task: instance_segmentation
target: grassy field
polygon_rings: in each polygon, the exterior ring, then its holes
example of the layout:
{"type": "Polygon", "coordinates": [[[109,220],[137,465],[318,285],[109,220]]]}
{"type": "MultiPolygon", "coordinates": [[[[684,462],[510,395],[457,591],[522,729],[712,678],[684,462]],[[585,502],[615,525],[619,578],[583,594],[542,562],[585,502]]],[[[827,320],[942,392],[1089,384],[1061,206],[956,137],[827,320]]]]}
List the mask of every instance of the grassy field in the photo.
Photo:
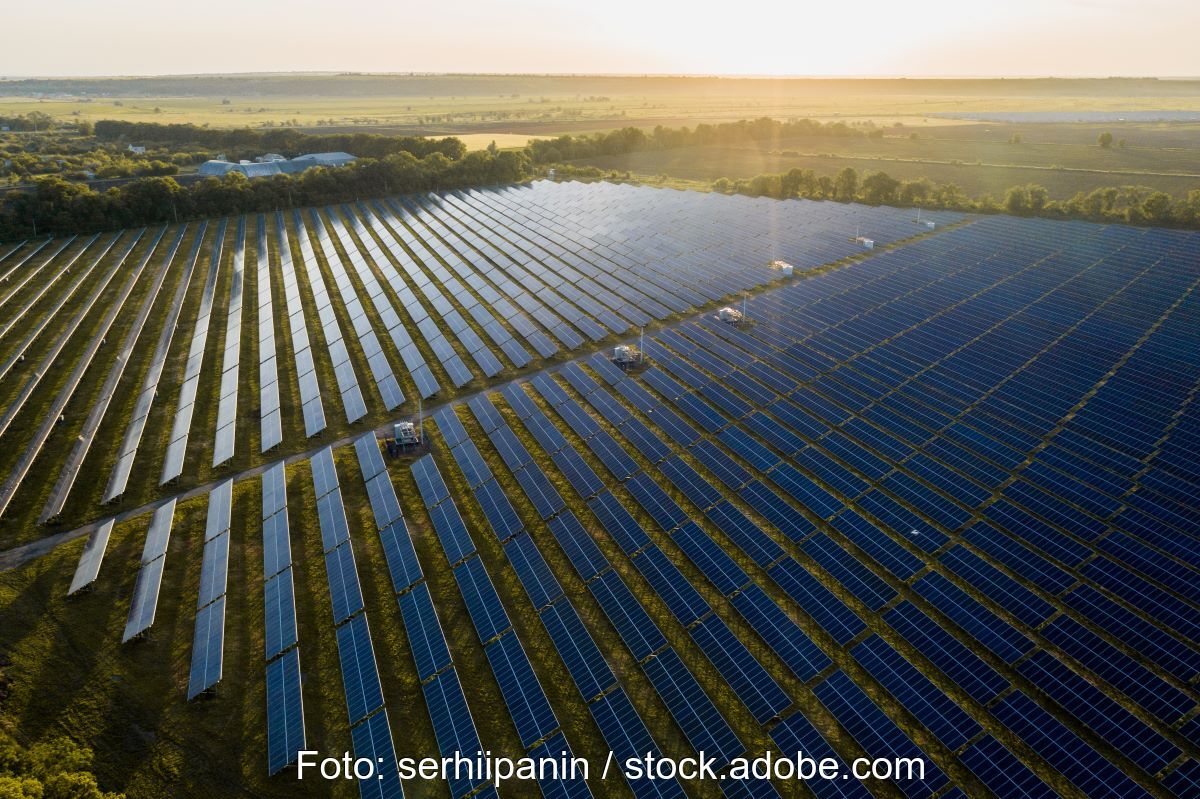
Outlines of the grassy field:
{"type": "Polygon", "coordinates": [[[1065,125],[954,124],[923,127],[917,130],[890,127],[883,138],[855,137],[851,138],[811,137],[792,139],[766,149],[747,146],[694,147],[604,156],[572,162],[609,170],[708,181],[721,177],[740,178],[801,168],[829,175],[849,165],[861,172],[884,171],[899,179],[927,178],[940,183],[954,183],[971,197],[987,193],[1000,197],[1008,187],[1032,182],[1047,186],[1053,198],[1066,198],[1077,192],[1113,185],[1143,185],[1180,197],[1200,187],[1200,125],[1176,124],[1108,126],[1091,124],[1065,125]],[[1096,140],[1103,130],[1126,140],[1126,146],[1099,147],[1096,140]]]}

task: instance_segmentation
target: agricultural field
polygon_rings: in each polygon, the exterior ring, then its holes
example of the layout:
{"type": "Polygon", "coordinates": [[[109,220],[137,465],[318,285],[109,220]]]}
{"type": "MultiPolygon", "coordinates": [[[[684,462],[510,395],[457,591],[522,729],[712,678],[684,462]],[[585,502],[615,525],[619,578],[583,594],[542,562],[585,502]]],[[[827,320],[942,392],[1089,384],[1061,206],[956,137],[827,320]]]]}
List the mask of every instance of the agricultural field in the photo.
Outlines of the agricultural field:
{"type": "Polygon", "coordinates": [[[712,146],[645,151],[580,159],[571,163],[642,175],[665,175],[673,178],[708,181],[723,177],[735,179],[799,168],[830,175],[847,166],[862,172],[883,171],[902,181],[927,178],[937,183],[954,183],[972,198],[988,194],[1000,199],[1009,187],[1031,183],[1045,186],[1052,198],[1061,199],[1102,187],[1128,185],[1146,186],[1180,198],[1200,188],[1200,124],[995,124],[991,123],[947,124],[943,121],[917,128],[906,126],[885,128],[883,137],[810,137],[785,140],[766,147],[712,146]],[[1109,131],[1117,143],[1105,149],[1097,144],[1099,135],[1109,131]]]}
{"type": "Polygon", "coordinates": [[[753,198],[612,184],[529,183],[0,246],[0,443],[0,662],[12,685],[2,709],[31,740],[62,732],[93,749],[100,784],[129,796],[544,797],[1001,796],[1193,796],[1200,783],[1200,586],[1196,520],[1200,302],[1200,233],[1118,226],[753,198]],[[480,750],[507,757],[575,755],[591,762],[591,780],[555,777],[491,787],[483,776],[401,781],[394,759],[480,750]],[[925,772],[851,780],[741,779],[737,759],[796,753],[832,758],[843,775],[857,759],[922,759],[925,772]],[[680,757],[707,752],[727,780],[598,778],[608,754],[680,757]],[[302,749],[383,759],[378,780],[296,781],[302,749]],[[400,447],[392,439],[394,422],[414,421],[422,441],[400,447]]]}

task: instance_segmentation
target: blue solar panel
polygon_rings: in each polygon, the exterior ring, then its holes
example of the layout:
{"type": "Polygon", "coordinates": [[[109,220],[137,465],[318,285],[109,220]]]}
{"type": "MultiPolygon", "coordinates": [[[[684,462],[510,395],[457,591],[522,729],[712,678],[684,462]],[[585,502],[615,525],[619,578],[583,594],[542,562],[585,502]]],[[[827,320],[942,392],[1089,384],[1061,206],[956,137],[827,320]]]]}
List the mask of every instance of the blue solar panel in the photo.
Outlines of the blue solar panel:
{"type": "Polygon", "coordinates": [[[295,644],[297,640],[295,603],[291,568],[289,567],[264,583],[264,629],[265,659],[269,660],[295,644]]]}
{"type": "Polygon", "coordinates": [[[1106,740],[1149,774],[1155,773],[1174,759],[1180,750],[1089,682],[1045,651],[1039,651],[1018,666],[1018,670],[1078,719],[1088,728],[1106,740]]]}
{"type": "Polygon", "coordinates": [[[586,444],[590,449],[618,481],[623,481],[640,470],[638,464],[615,439],[604,430],[586,440],[586,444]]]}
{"type": "Polygon", "coordinates": [[[528,451],[520,440],[507,424],[503,424],[489,433],[489,437],[510,471],[516,472],[533,461],[528,451]]]}
{"type": "MultiPolygon", "coordinates": [[[[427,683],[422,688],[433,725],[441,756],[453,758],[458,752],[470,757],[482,749],[474,723],[469,711],[462,688],[455,670],[450,668],[427,683]]],[[[452,770],[447,777],[453,797],[460,797],[479,786],[483,780],[479,775],[473,775],[475,779],[468,779],[465,769],[459,774],[452,770]]]]}
{"type": "Polygon", "coordinates": [[[617,573],[610,569],[588,585],[589,589],[604,612],[636,660],[640,661],[668,644],[660,630],[617,573]]]}
{"type": "Polygon", "coordinates": [[[693,522],[689,522],[674,533],[673,538],[689,558],[723,595],[728,596],[749,582],[749,578],[730,556],[726,553],[693,522]]]}
{"type": "Polygon", "coordinates": [[[865,628],[863,621],[839,599],[799,564],[789,557],[778,563],[769,572],[778,585],[810,616],[827,632],[841,644],[845,644],[865,628]]]}
{"type": "Polygon", "coordinates": [[[626,486],[632,496],[663,530],[668,532],[687,521],[689,517],[646,472],[641,472],[628,480],[626,486]]]}
{"type": "Polygon", "coordinates": [[[379,533],[394,591],[398,593],[422,578],[422,573],[405,521],[401,518],[391,523],[379,533]]]}
{"type": "Polygon", "coordinates": [[[644,663],[642,668],[694,749],[704,752],[715,759],[718,768],[722,768],[746,750],[730,726],[673,649],[668,648],[644,663]]]}
{"type": "Polygon", "coordinates": [[[540,616],[554,644],[584,700],[589,702],[612,686],[615,679],[612,672],[570,603],[564,599],[541,611],[540,616]]]}
{"type": "Polygon", "coordinates": [[[649,545],[633,560],[635,565],[666,604],[673,615],[686,627],[690,625],[710,610],[708,604],[700,595],[673,563],[667,558],[657,546],[649,545]]]}
{"type": "Polygon", "coordinates": [[[981,726],[907,660],[877,635],[873,635],[851,650],[853,657],[911,713],[950,749],[958,749],[980,731],[981,726]]]}
{"type": "Polygon", "coordinates": [[[225,598],[223,594],[196,614],[188,689],[188,697],[189,701],[215,686],[221,680],[223,669],[223,653],[225,618],[225,598]]]}
{"type": "Polygon", "coordinates": [[[586,462],[572,446],[569,445],[552,455],[552,460],[581,498],[586,499],[604,488],[604,484],[586,462]]]}
{"type": "Polygon", "coordinates": [[[474,442],[467,440],[453,447],[451,452],[469,487],[473,488],[493,478],[493,473],[480,453],[474,442]]]}
{"type": "Polygon", "coordinates": [[[325,554],[326,571],[335,625],[339,624],[364,608],[351,542],[346,541],[325,554]]]}
{"type": "Polygon", "coordinates": [[[979,702],[985,704],[1007,688],[1008,682],[969,649],[915,606],[905,600],[886,613],[883,618],[890,626],[938,667],[956,684],[979,702]]]}
{"type": "Polygon", "coordinates": [[[544,520],[553,516],[566,507],[565,502],[538,465],[532,463],[514,474],[516,478],[540,517],[544,520]]]}
{"type": "Polygon", "coordinates": [[[784,556],[784,549],[739,510],[725,499],[707,510],[706,517],[725,534],[743,552],[760,566],[767,567],[784,556]]]}
{"type": "MultiPolygon", "coordinates": [[[[593,796],[579,773],[573,774],[569,768],[558,772],[548,769],[538,777],[538,785],[544,799],[588,799],[593,796]]],[[[570,764],[573,754],[562,732],[558,732],[530,751],[529,756],[539,762],[546,759],[570,764]]]]}
{"type": "Polygon", "coordinates": [[[902,730],[843,672],[839,670],[814,688],[814,693],[871,757],[918,758],[925,761],[924,777],[920,779],[894,779],[895,783],[906,796],[913,797],[929,796],[946,785],[949,779],[902,730]]]}
{"type": "Polygon", "coordinates": [[[993,715],[1075,785],[1086,794],[1121,797],[1149,795],[1115,765],[1111,763],[1051,715],[1018,690],[1013,692],[991,710],[993,715]]]}
{"type": "Polygon", "coordinates": [[[451,500],[442,503],[429,511],[430,519],[449,563],[454,564],[475,552],[475,546],[455,503],[451,500]]]}
{"type": "Polygon", "coordinates": [[[505,702],[523,745],[528,748],[555,730],[559,725],[516,634],[511,632],[486,646],[485,651],[505,702]]]}
{"type": "Polygon", "coordinates": [[[351,726],[384,704],[366,617],[365,613],[356,616],[336,630],[341,669],[349,718],[351,726]]]}
{"type": "Polygon", "coordinates": [[[568,510],[548,522],[548,527],[566,554],[579,577],[586,582],[609,566],[608,561],[588,532],[573,513],[568,510]]]}
{"type": "Polygon", "coordinates": [[[539,610],[563,595],[562,587],[554,576],[532,537],[527,534],[521,534],[508,541],[504,546],[505,552],[524,588],[535,610],[539,610]]]}
{"type": "Polygon", "coordinates": [[[399,604],[410,649],[417,668],[418,677],[423,681],[451,664],[451,657],[426,583],[421,583],[399,597],[399,604]]]}
{"type": "Polygon", "coordinates": [[[359,781],[360,796],[364,799],[402,799],[403,792],[396,762],[396,756],[387,716],[386,710],[381,710],[351,730],[354,755],[356,759],[365,759],[375,764],[375,774],[359,781]]]}
{"type": "Polygon", "coordinates": [[[418,489],[427,508],[432,508],[449,497],[449,491],[441,476],[431,455],[427,455],[415,461],[410,468],[418,489]]]}
{"type": "Polygon", "coordinates": [[[691,633],[697,644],[717,669],[731,689],[746,706],[761,725],[779,714],[790,705],[791,701],[778,684],[738,638],[734,635],[720,618],[714,614],[706,618],[692,629],[691,633]]]}
{"type": "Polygon", "coordinates": [[[996,616],[939,573],[932,572],[914,583],[915,590],[965,630],[975,639],[1003,660],[1011,663],[1026,653],[1034,646],[1033,642],[1006,622],[996,616]]]}
{"type": "Polygon", "coordinates": [[[759,586],[751,584],[730,600],[734,607],[799,680],[806,681],[830,666],[831,660],[759,586]]]}
{"type": "Polygon", "coordinates": [[[485,644],[508,629],[511,624],[501,602],[480,558],[472,557],[462,563],[454,569],[454,574],[468,611],[481,642],[485,644]]]}
{"type": "Polygon", "coordinates": [[[738,492],[738,496],[780,532],[792,541],[801,541],[816,529],[816,525],[805,517],[801,512],[790,505],[774,491],[757,479],[749,482],[738,492]]]}
{"type": "MultiPolygon", "coordinates": [[[[659,756],[659,750],[629,700],[623,689],[619,688],[588,706],[602,735],[618,762],[624,762],[630,758],[640,758],[649,753],[659,756]]],[[[676,780],[653,780],[644,778],[630,782],[630,787],[637,799],[683,799],[685,794],[676,780]]]]}
{"type": "Polygon", "coordinates": [[[292,649],[282,657],[269,663],[266,668],[267,729],[268,745],[268,774],[273,775],[288,765],[296,762],[299,751],[305,748],[305,733],[298,649],[292,649]]]}
{"type": "Polygon", "coordinates": [[[440,431],[446,446],[452,448],[465,441],[470,439],[453,406],[447,405],[433,413],[432,416],[440,431]]]}
{"type": "Polygon", "coordinates": [[[474,495],[497,538],[503,542],[525,529],[522,522],[503,488],[493,478],[474,489],[474,495]]]}
{"type": "Polygon", "coordinates": [[[650,543],[649,537],[625,506],[610,492],[605,489],[586,503],[599,520],[602,526],[627,555],[638,551],[650,543]]]}
{"type": "Polygon", "coordinates": [[[964,750],[959,758],[976,777],[998,796],[1020,799],[1057,799],[1058,794],[1043,782],[1025,765],[995,738],[987,736],[964,750]]]}
{"type": "Polygon", "coordinates": [[[805,553],[830,573],[836,581],[871,609],[878,611],[895,597],[897,592],[847,551],[836,544],[825,533],[819,533],[804,542],[801,546],[805,553]]]}
{"type": "MultiPolygon", "coordinates": [[[[825,739],[800,711],[795,711],[772,729],[770,734],[779,749],[788,757],[795,757],[800,753],[819,762],[828,758],[837,763],[839,775],[850,774],[849,768],[825,739]]],[[[806,781],[807,785],[819,799],[871,799],[871,795],[863,782],[855,779],[817,779],[806,781]]]]}

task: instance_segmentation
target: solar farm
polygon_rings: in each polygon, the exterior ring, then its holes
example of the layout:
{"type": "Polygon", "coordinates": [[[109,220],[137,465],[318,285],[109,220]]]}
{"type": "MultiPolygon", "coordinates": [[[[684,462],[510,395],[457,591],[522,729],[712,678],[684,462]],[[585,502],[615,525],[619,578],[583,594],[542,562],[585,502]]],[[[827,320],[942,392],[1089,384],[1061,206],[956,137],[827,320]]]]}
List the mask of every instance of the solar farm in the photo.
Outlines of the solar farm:
{"type": "MultiPolygon", "coordinates": [[[[1200,233],[1119,226],[741,197],[599,183],[539,182],[521,186],[450,192],[0,246],[0,549],[41,565],[62,626],[81,616],[104,621],[61,645],[73,657],[141,676],[145,684],[73,688],[102,714],[130,693],[157,694],[137,724],[207,760],[204,736],[229,734],[245,753],[233,763],[210,762],[205,795],[446,797],[1194,797],[1200,785],[1200,233]],[[590,779],[554,775],[496,786],[484,775],[401,780],[397,758],[476,756],[588,759],[590,779]],[[607,758],[696,756],[710,756],[720,780],[598,775],[607,758]],[[836,760],[842,778],[798,780],[735,775],[736,760],[796,754],[836,760]],[[373,778],[330,783],[295,779],[301,751],[346,752],[384,764],[373,778]],[[923,773],[844,777],[862,759],[924,762],[923,773]],[[419,444],[391,441],[400,421],[415,422],[419,444]]],[[[164,759],[158,740],[146,746],[149,773],[164,759]]]]}

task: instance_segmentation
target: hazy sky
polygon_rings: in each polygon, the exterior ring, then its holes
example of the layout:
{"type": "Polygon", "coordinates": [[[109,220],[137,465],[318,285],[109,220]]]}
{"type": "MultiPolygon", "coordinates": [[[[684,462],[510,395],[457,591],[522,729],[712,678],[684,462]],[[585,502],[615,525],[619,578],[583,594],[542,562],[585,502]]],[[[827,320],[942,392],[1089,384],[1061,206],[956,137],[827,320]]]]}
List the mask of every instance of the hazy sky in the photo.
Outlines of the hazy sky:
{"type": "Polygon", "coordinates": [[[256,71],[584,72],[821,75],[1200,75],[1200,2],[1194,0],[862,0],[821,2],[753,0],[717,3],[652,0],[517,0],[453,0],[449,2],[270,0],[210,0],[201,4],[158,0],[56,0],[51,4],[10,2],[1,14],[7,34],[0,49],[0,75],[105,75],[256,71]]]}

